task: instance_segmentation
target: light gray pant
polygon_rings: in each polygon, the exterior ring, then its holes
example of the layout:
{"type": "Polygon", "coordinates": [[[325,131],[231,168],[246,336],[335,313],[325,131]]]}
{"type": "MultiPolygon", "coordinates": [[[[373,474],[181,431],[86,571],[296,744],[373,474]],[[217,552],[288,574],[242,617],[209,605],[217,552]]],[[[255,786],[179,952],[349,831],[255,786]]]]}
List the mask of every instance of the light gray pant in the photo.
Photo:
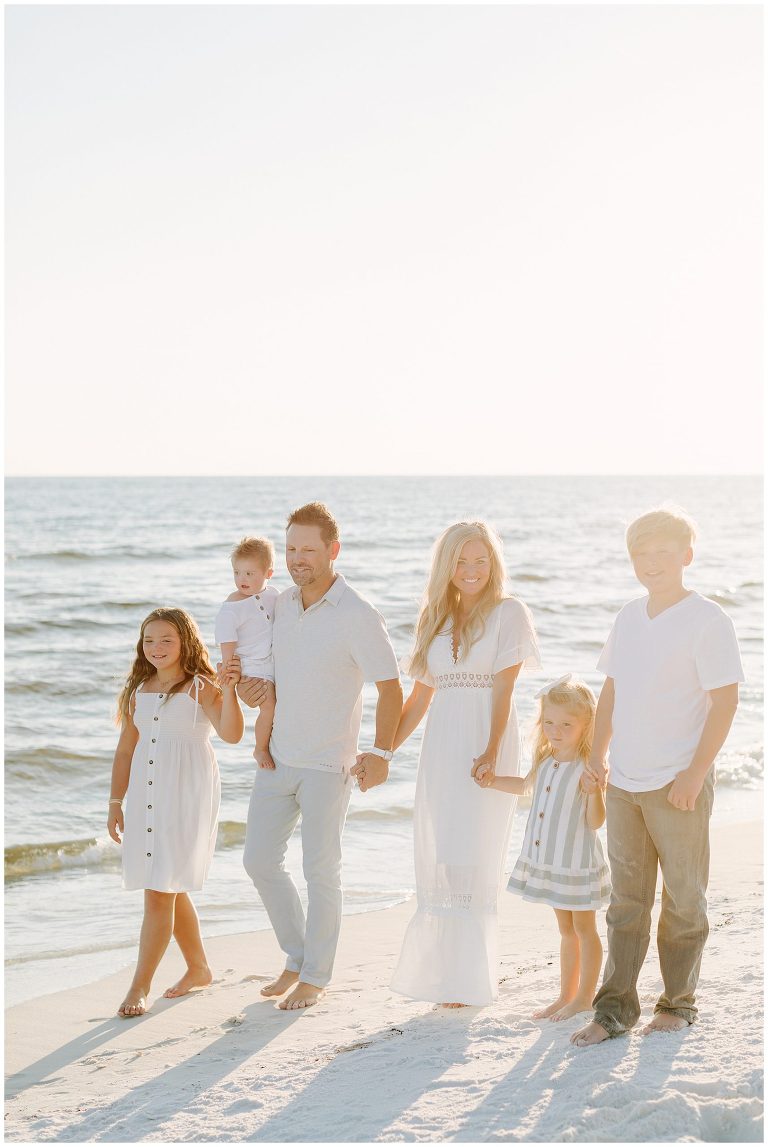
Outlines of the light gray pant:
{"type": "Polygon", "coordinates": [[[341,839],[352,787],[349,772],[333,773],[313,769],[282,766],[276,762],[275,770],[257,769],[249,807],[243,864],[261,897],[280,946],[286,955],[286,969],[298,972],[301,981],[323,988],[330,981],[340,929],[342,909],[341,866],[341,839]],[[300,817],[304,875],[307,882],[308,906],[306,920],[296,887],[284,864],[288,841],[300,817]]]}

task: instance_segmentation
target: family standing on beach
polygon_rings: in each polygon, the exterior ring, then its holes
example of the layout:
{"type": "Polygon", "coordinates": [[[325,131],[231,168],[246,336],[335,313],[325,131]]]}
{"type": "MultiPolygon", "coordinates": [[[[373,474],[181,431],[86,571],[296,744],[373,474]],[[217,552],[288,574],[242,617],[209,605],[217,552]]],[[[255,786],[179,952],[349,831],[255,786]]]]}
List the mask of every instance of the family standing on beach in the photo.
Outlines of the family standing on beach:
{"type": "Polygon", "coordinates": [[[164,995],[174,997],[212,982],[191,893],[201,888],[215,847],[220,782],[210,732],[233,744],[244,735],[238,696],[259,713],[255,726],[256,773],[248,815],[244,860],[285,956],[285,967],[262,991],[287,1011],[316,1004],[331,979],[342,915],[341,838],[353,783],[365,792],[386,781],[393,753],[427,716],[417,778],[414,821],[417,909],[405,935],[391,987],[402,995],[451,1007],[491,1004],[498,996],[497,907],[516,796],[531,792],[531,807],[520,855],[509,879],[510,891],[554,909],[560,936],[560,991],[535,1017],[559,1021],[593,1008],[594,1019],[570,1038],[582,1047],[628,1031],[640,1019],[637,979],[647,951],[659,865],[664,879],[657,945],[664,989],[646,1031],[676,1030],[695,1022],[695,988],[708,929],[706,895],[715,759],[730,729],[744,678],[733,624],[719,605],[683,585],[684,571],[693,559],[694,523],[679,509],[653,510],[631,523],[625,539],[635,574],[647,592],[620,610],[596,667],[606,675],[599,699],[570,673],[538,691],[531,770],[523,778],[514,689],[520,670],[541,668],[534,624],[526,605],[505,593],[506,575],[500,539],[484,522],[457,522],[437,539],[408,669],[414,686],[404,704],[398,665],[382,616],[333,569],[341,547],[337,522],[323,503],[309,503],[288,516],[285,559],[294,586],[279,594],[269,586],[275,550],[265,538],[244,538],[231,555],[236,588],[215,619],[222,664],[214,671],[194,621],[180,609],[157,608],[142,623],[134,662],[118,701],[122,728],[113,767],[107,829],[123,849],[123,887],[146,890],[137,969],[119,1014],[143,1015],[153,975],[173,934],[188,970],[164,995]],[[283,859],[299,818],[307,893],[307,916],[283,859]],[[359,751],[363,685],[367,680],[378,690],[374,743],[359,751]],[[595,915],[607,902],[608,950],[602,985],[596,994],[603,956],[595,915]],[[607,818],[607,861],[596,833],[607,818]]]}

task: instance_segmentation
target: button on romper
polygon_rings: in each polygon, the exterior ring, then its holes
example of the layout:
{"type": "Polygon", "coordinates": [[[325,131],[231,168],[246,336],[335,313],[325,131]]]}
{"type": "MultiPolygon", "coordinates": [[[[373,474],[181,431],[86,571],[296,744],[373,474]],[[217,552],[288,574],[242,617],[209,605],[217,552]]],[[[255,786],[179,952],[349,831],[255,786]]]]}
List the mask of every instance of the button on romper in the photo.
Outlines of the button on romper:
{"type": "Polygon", "coordinates": [[[203,682],[196,676],[190,691],[168,694],[136,691],[134,721],[140,736],[133,755],[124,812],[125,828],[122,847],[123,887],[128,890],[143,888],[166,892],[196,891],[202,888],[215,848],[220,797],[219,770],[210,740],[212,725],[197,701],[203,682]]]}

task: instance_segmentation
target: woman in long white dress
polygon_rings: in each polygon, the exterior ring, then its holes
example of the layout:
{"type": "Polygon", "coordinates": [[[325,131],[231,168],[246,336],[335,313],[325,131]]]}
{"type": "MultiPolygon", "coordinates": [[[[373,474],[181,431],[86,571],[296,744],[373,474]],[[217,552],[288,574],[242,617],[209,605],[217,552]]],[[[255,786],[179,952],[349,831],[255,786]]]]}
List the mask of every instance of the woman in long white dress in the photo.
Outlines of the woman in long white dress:
{"type": "Polygon", "coordinates": [[[484,522],[460,522],[448,528],[436,542],[429,580],[417,626],[409,672],[416,682],[404,706],[394,745],[403,744],[429,710],[418,770],[414,814],[417,911],[408,927],[391,987],[402,995],[452,1006],[491,1004],[498,996],[497,905],[516,797],[505,793],[505,800],[490,800],[472,778],[479,765],[490,763],[498,776],[519,774],[519,736],[512,691],[521,667],[540,668],[536,636],[530,613],[521,600],[503,594],[506,576],[500,539],[484,522]]]}

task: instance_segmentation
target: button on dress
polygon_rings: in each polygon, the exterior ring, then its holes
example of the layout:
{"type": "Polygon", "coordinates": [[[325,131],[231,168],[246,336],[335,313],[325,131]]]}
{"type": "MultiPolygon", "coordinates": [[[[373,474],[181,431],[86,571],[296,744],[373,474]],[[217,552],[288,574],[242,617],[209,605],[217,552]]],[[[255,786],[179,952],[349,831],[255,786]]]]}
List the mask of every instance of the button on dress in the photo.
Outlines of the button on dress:
{"type": "Polygon", "coordinates": [[[214,852],[220,799],[220,782],[218,766],[210,739],[213,726],[196,699],[203,682],[196,677],[191,690],[170,695],[136,690],[134,720],[140,736],[133,755],[124,812],[125,827],[122,846],[123,887],[128,890],[144,888],[165,892],[185,892],[201,890],[214,852]]]}

